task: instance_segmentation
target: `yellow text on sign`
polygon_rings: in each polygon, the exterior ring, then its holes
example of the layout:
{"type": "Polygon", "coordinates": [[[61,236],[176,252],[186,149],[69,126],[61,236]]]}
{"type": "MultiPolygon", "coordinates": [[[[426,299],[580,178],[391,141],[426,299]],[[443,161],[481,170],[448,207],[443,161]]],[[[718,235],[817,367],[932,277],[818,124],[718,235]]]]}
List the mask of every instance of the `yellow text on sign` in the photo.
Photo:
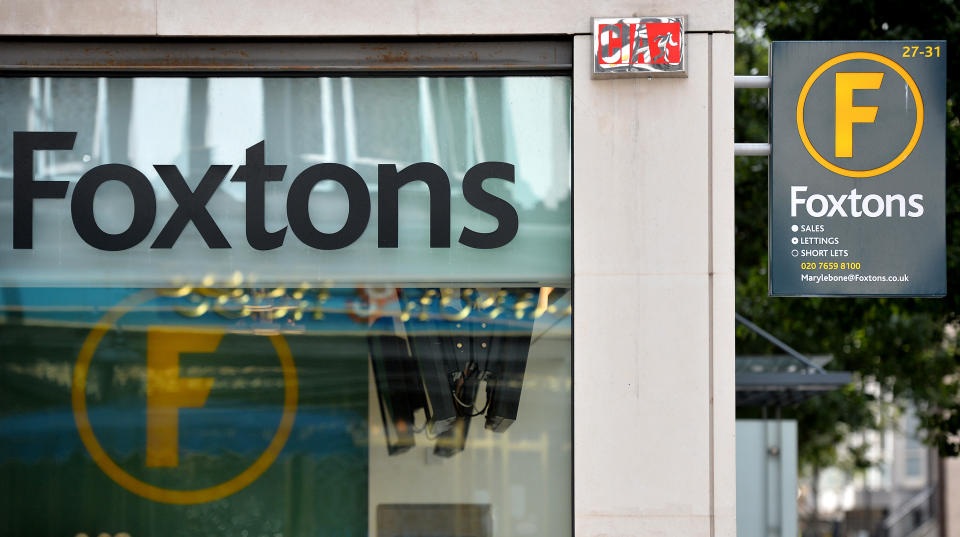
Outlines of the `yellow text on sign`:
{"type": "Polygon", "coordinates": [[[180,376],[179,358],[181,353],[211,353],[215,351],[222,337],[223,333],[170,331],[161,327],[150,327],[148,331],[147,376],[147,417],[146,466],[151,467],[175,467],[179,465],[178,450],[179,408],[202,407],[205,403],[214,382],[212,378],[184,378],[180,376]]]}
{"type": "Polygon", "coordinates": [[[835,76],[835,157],[852,157],[852,136],[854,123],[874,123],[879,108],[875,106],[853,106],[854,89],[879,89],[883,78],[883,73],[875,72],[871,73],[837,72],[835,76]]]}

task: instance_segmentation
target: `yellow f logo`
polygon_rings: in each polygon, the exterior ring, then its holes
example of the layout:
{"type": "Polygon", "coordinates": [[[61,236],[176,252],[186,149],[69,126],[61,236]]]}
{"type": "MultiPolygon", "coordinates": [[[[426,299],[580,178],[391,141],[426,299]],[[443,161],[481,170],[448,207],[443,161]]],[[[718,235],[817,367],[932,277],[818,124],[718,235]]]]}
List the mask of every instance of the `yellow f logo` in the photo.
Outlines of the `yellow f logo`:
{"type": "Polygon", "coordinates": [[[180,378],[179,359],[181,353],[211,353],[215,351],[222,337],[221,333],[177,332],[151,326],[148,330],[147,379],[147,437],[146,466],[151,467],[178,467],[178,424],[179,408],[203,406],[215,381],[211,378],[180,378]]]}
{"type": "Polygon", "coordinates": [[[883,78],[883,73],[861,73],[837,72],[835,86],[835,157],[852,157],[852,135],[854,123],[874,123],[879,108],[875,106],[853,106],[853,91],[857,89],[879,89],[883,78]]]}

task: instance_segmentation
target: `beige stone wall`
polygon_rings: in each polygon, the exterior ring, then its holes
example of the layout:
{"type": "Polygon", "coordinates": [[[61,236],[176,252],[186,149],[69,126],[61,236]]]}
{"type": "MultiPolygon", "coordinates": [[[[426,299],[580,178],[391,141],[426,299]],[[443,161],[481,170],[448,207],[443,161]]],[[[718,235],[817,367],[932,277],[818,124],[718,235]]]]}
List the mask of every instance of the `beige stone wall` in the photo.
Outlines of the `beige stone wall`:
{"type": "Polygon", "coordinates": [[[250,0],[5,0],[0,3],[0,35],[59,35],[268,36],[322,36],[347,35],[351,36],[485,34],[491,35],[588,33],[591,16],[687,15],[691,31],[731,31],[733,27],[733,2],[706,0],[607,0],[599,2],[530,0],[526,1],[502,0],[473,1],[463,0],[407,0],[364,2],[349,0],[277,0],[269,2],[250,0]]]}
{"type": "Polygon", "coordinates": [[[574,370],[576,535],[735,536],[735,481],[734,394],[732,34],[689,34],[688,39],[689,79],[595,81],[589,78],[591,37],[575,37],[574,116],[575,327],[574,370]]]}
{"type": "Polygon", "coordinates": [[[956,457],[944,460],[944,474],[943,478],[945,483],[943,504],[945,507],[944,519],[946,531],[944,533],[946,537],[960,537],[960,458],[956,457]]]}

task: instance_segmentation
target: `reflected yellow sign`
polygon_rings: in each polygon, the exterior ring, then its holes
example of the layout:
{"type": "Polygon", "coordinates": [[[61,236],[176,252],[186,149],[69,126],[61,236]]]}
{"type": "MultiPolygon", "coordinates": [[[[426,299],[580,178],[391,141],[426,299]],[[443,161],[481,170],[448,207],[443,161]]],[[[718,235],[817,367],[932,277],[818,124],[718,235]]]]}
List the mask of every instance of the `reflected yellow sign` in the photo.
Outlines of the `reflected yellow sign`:
{"type": "MultiPolygon", "coordinates": [[[[107,312],[89,333],[83,344],[74,369],[72,387],[72,403],[74,419],[82,442],[97,466],[115,482],[129,491],[153,501],[182,505],[209,502],[231,495],[251,484],[271,466],[287,441],[294,422],[298,397],[297,375],[292,355],[284,338],[278,334],[268,336],[281,364],[284,382],[284,402],[280,423],[267,448],[254,463],[238,475],[218,485],[196,490],[167,489],[144,482],[129,474],[113,461],[100,444],[89,420],[86,403],[86,387],[88,371],[95,352],[104,335],[113,329],[115,322],[134,307],[157,296],[154,291],[143,291],[132,296],[107,312]]],[[[202,378],[183,378],[179,376],[179,353],[210,353],[215,351],[224,332],[215,330],[201,331],[173,331],[169,328],[151,328],[148,333],[147,446],[147,467],[175,467],[178,463],[178,408],[203,406],[214,379],[202,378]]]]}

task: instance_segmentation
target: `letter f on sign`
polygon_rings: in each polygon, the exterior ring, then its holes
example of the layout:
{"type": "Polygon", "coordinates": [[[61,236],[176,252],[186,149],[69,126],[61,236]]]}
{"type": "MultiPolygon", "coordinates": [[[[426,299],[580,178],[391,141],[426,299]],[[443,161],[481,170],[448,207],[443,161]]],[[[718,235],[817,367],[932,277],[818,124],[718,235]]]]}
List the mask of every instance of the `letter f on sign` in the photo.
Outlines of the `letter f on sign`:
{"type": "Polygon", "coordinates": [[[147,437],[146,466],[151,467],[178,467],[178,422],[179,408],[203,407],[214,382],[212,378],[180,378],[179,358],[181,353],[211,353],[215,351],[222,337],[222,333],[173,331],[163,327],[150,326],[147,332],[147,437]]]}
{"type": "Polygon", "coordinates": [[[853,91],[857,89],[879,89],[883,78],[883,73],[861,73],[839,72],[836,75],[835,88],[835,157],[852,157],[852,135],[854,123],[874,123],[879,108],[875,106],[853,106],[853,91]]]}

